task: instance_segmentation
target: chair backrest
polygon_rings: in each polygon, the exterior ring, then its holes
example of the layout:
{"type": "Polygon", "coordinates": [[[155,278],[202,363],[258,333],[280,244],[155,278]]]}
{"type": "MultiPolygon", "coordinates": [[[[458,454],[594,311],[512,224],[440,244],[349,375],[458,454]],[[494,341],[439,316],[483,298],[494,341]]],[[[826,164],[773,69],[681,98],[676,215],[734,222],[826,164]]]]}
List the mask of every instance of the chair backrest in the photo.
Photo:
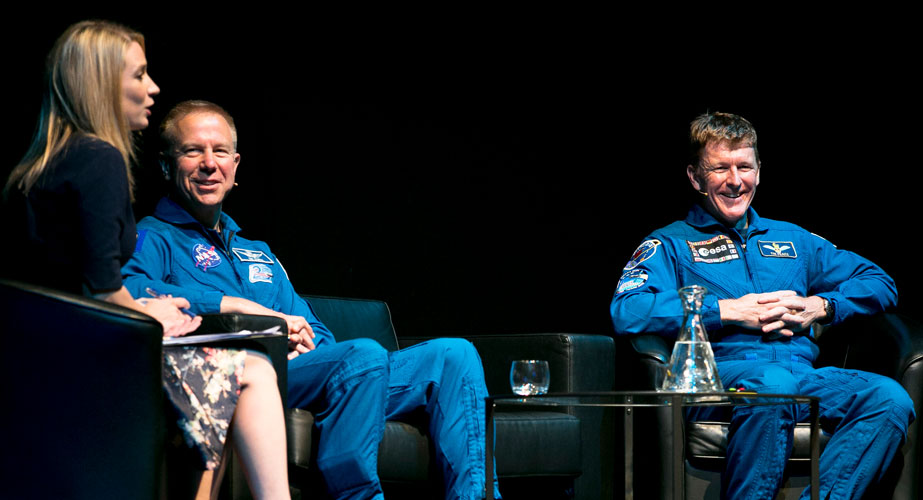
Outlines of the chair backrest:
{"type": "Polygon", "coordinates": [[[0,496],[11,498],[157,498],[165,428],[161,379],[161,324],[135,311],[88,298],[21,283],[0,281],[0,376],[4,382],[2,421],[0,434],[3,450],[0,460],[0,496]]]}
{"type": "Polygon", "coordinates": [[[390,310],[385,302],[376,300],[307,295],[301,296],[311,305],[315,313],[333,334],[337,341],[343,341],[358,338],[370,338],[375,340],[390,352],[398,349],[397,337],[391,319],[390,310]]]}

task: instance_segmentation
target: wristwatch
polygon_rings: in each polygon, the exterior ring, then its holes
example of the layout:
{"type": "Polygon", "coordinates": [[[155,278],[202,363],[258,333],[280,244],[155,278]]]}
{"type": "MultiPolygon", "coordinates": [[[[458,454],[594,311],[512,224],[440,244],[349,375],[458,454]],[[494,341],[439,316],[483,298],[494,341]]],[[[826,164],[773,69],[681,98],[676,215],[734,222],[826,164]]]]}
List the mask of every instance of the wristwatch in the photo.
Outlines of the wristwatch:
{"type": "Polygon", "coordinates": [[[823,324],[829,324],[834,319],[835,311],[835,307],[832,301],[825,298],[821,297],[823,301],[824,305],[825,317],[818,323],[823,324]]]}

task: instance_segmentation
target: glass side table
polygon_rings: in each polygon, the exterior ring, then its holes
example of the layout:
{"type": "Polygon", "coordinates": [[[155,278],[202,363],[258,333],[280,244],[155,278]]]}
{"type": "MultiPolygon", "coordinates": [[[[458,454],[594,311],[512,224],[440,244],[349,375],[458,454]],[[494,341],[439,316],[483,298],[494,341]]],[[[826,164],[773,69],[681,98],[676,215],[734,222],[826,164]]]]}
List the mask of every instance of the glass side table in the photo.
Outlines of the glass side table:
{"type": "Polygon", "coordinates": [[[537,396],[499,395],[486,398],[486,498],[493,500],[493,474],[494,412],[499,407],[619,407],[625,409],[624,429],[625,445],[625,499],[633,500],[633,458],[634,454],[632,420],[632,409],[639,407],[671,407],[671,422],[673,434],[672,455],[673,498],[679,500],[685,496],[684,437],[684,408],[692,407],[770,406],[775,405],[806,404],[811,409],[809,418],[811,433],[810,442],[811,500],[819,500],[819,397],[783,394],[761,394],[744,392],[710,393],[680,393],[649,391],[624,392],[551,393],[537,396]]]}

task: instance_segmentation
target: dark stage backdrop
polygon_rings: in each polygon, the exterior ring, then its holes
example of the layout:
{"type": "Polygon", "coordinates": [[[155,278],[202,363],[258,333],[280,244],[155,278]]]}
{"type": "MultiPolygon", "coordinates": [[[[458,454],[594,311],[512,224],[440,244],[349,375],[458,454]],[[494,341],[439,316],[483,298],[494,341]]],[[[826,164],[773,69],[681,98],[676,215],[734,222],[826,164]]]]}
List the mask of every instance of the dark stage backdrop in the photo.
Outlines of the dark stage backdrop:
{"type": "MultiPolygon", "coordinates": [[[[178,100],[209,98],[227,108],[237,118],[242,159],[237,187],[225,207],[249,238],[269,241],[299,292],[384,299],[391,305],[397,332],[408,335],[557,331],[612,333],[607,308],[622,266],[649,231],[683,217],[695,197],[683,173],[687,122],[708,109],[740,113],[754,122],[760,135],[762,181],[754,206],[763,216],[791,221],[876,261],[898,281],[903,312],[920,317],[921,295],[917,289],[920,106],[917,78],[907,66],[910,50],[897,29],[871,39],[845,30],[820,34],[801,26],[742,33],[744,50],[722,51],[719,42],[700,33],[625,32],[632,20],[606,21],[589,12],[567,17],[548,13],[539,22],[472,14],[463,20],[446,12],[416,12],[415,16],[251,15],[153,17],[96,10],[64,15],[40,25],[32,18],[6,21],[18,27],[4,32],[5,145],[0,158],[4,178],[26,148],[39,106],[43,59],[57,35],[71,22],[91,16],[122,21],[146,34],[150,72],[162,90],[154,109],[153,124],[178,100]]],[[[156,133],[143,134],[144,164],[139,167],[138,218],[150,213],[162,187],[153,161],[156,133]]],[[[16,242],[4,242],[15,253],[16,242]]]]}

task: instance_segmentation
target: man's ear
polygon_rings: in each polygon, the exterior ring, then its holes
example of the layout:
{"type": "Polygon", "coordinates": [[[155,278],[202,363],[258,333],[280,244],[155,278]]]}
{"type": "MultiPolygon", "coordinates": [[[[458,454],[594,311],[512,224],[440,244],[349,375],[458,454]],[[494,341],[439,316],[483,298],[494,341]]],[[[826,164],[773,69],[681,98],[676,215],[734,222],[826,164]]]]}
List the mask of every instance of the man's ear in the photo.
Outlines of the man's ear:
{"type": "Polygon", "coordinates": [[[699,181],[696,177],[696,168],[691,164],[687,166],[687,175],[691,184],[696,191],[702,193],[701,185],[699,181]]]}
{"type": "Polygon", "coordinates": [[[165,154],[161,153],[159,159],[159,163],[163,176],[166,181],[171,181],[172,162],[170,158],[165,154]]]}

